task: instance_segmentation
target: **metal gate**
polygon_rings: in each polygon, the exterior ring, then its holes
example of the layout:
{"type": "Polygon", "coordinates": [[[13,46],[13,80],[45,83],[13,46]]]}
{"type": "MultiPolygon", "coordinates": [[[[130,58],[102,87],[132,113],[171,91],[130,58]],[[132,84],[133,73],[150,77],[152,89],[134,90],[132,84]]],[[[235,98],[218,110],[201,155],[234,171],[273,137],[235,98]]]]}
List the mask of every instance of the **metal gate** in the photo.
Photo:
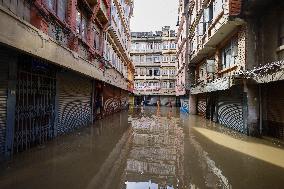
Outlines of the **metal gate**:
{"type": "Polygon", "coordinates": [[[24,151],[35,145],[41,144],[54,137],[55,109],[56,81],[55,75],[53,70],[49,70],[48,64],[40,60],[37,60],[30,57],[23,57],[19,58],[17,80],[16,93],[16,108],[15,117],[14,140],[13,147],[14,145],[14,152],[24,151]]]}
{"type": "Polygon", "coordinates": [[[92,82],[88,79],[77,74],[72,72],[64,72],[58,74],[58,88],[59,92],[58,96],[59,96],[58,102],[59,106],[59,118],[57,128],[57,134],[63,134],[71,132],[75,129],[80,127],[89,125],[91,123],[92,115],[91,99],[92,91],[92,82]]]}
{"type": "Polygon", "coordinates": [[[2,49],[0,52],[0,156],[4,154],[5,149],[6,133],[6,127],[7,107],[7,96],[8,78],[8,72],[9,74],[8,65],[9,61],[7,52],[4,52],[2,49]]]}

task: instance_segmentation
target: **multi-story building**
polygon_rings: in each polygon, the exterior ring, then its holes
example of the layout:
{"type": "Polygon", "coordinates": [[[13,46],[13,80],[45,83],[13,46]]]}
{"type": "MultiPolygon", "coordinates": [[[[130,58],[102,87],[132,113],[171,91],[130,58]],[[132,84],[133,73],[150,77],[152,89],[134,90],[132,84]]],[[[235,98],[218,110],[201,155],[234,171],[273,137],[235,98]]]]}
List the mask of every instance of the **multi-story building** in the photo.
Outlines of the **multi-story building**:
{"type": "Polygon", "coordinates": [[[136,103],[141,101],[142,99],[150,105],[156,104],[159,99],[162,105],[166,105],[170,102],[175,104],[176,66],[176,56],[175,31],[170,29],[170,27],[166,26],[162,28],[162,31],[150,32],[131,32],[132,41],[131,56],[133,62],[135,66],[135,75],[134,79],[135,83],[134,92],[137,98],[137,102],[136,103]]]}
{"type": "Polygon", "coordinates": [[[187,39],[189,44],[189,74],[195,75],[195,77],[189,77],[190,95],[190,113],[202,115],[225,126],[250,135],[268,135],[284,139],[284,120],[283,101],[283,27],[283,1],[270,1],[214,0],[190,0],[189,23],[187,39]]]}
{"type": "Polygon", "coordinates": [[[189,75],[188,72],[188,66],[189,66],[188,62],[189,58],[188,55],[188,50],[189,44],[187,38],[188,34],[189,22],[189,12],[192,7],[188,0],[187,1],[181,0],[179,0],[178,16],[176,41],[175,41],[177,45],[177,54],[176,52],[177,60],[177,64],[176,85],[176,96],[178,96],[180,100],[181,104],[181,111],[187,112],[188,114],[189,110],[189,102],[188,93],[189,89],[188,80],[189,75]]]}
{"type": "Polygon", "coordinates": [[[87,125],[93,122],[98,112],[102,115],[119,110],[127,104],[128,91],[131,91],[134,68],[130,60],[130,56],[127,50],[130,43],[129,21],[132,13],[132,0],[89,0],[85,1],[79,0],[56,0],[32,1],[18,0],[16,1],[0,1],[0,8],[0,68],[1,75],[0,80],[0,109],[1,113],[0,122],[0,158],[25,150],[35,145],[43,143],[59,135],[70,132],[79,127],[87,125]],[[107,49],[113,53],[108,54],[107,49]]]}

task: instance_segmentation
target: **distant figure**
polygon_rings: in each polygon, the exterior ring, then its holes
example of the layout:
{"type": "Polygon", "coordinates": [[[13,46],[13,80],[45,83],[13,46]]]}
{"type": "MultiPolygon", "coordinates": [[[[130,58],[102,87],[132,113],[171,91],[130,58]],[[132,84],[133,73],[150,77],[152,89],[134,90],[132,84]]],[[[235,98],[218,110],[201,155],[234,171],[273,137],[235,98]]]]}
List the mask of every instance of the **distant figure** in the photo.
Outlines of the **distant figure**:
{"type": "Polygon", "coordinates": [[[172,107],[172,103],[171,99],[169,103],[170,107],[171,109],[172,107]]]}
{"type": "Polygon", "coordinates": [[[160,101],[158,99],[157,104],[157,108],[160,109],[160,101]]]}

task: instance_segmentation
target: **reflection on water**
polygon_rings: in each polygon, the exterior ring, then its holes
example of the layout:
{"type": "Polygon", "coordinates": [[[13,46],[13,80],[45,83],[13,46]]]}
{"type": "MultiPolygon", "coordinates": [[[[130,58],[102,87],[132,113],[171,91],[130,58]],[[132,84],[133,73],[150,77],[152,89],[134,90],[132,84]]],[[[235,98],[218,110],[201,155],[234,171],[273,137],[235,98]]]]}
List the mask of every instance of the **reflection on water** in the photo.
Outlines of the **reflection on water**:
{"type": "Polygon", "coordinates": [[[184,189],[211,188],[282,188],[284,175],[284,162],[283,148],[264,140],[248,137],[228,129],[197,116],[190,116],[179,113],[179,109],[171,108],[141,107],[131,108],[129,112],[122,112],[111,116],[106,119],[96,122],[94,126],[79,130],[72,134],[60,137],[44,146],[19,154],[10,162],[1,165],[0,174],[0,189],[51,189],[60,189],[64,188],[73,189],[184,189]]]}
{"type": "Polygon", "coordinates": [[[146,116],[132,118],[133,138],[131,149],[127,159],[126,174],[126,189],[147,188],[176,188],[173,186],[178,186],[183,177],[182,166],[183,168],[183,135],[182,128],[177,126],[178,119],[174,117],[170,118],[154,115],[146,117],[146,116]]]}

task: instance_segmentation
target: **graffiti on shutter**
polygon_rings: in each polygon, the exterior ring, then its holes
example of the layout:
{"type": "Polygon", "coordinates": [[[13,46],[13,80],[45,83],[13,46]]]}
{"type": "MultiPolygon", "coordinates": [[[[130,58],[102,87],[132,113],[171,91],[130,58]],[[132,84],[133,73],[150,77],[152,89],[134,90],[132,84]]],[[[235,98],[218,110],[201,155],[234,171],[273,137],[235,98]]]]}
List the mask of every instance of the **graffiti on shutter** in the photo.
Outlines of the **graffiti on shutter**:
{"type": "Polygon", "coordinates": [[[106,84],[104,87],[103,91],[104,95],[104,109],[105,115],[109,115],[113,113],[113,112],[119,108],[120,104],[120,99],[115,97],[115,91],[114,86],[113,86],[106,84]]]}
{"type": "Polygon", "coordinates": [[[58,100],[59,108],[58,122],[57,133],[62,134],[70,132],[79,127],[86,126],[90,123],[91,119],[91,101],[92,85],[91,81],[74,73],[66,72],[64,73],[59,73],[57,79],[58,77],[58,84],[59,96],[58,100]]]}
{"type": "Polygon", "coordinates": [[[227,97],[223,98],[221,97],[219,98],[218,107],[218,119],[219,123],[225,126],[233,129],[240,132],[244,133],[245,131],[245,129],[243,117],[243,108],[242,99],[238,98],[234,99],[233,97],[227,97]]]}
{"type": "Polygon", "coordinates": [[[198,96],[198,100],[197,109],[198,115],[204,116],[205,118],[206,110],[206,98],[205,94],[199,94],[198,96]]]}

